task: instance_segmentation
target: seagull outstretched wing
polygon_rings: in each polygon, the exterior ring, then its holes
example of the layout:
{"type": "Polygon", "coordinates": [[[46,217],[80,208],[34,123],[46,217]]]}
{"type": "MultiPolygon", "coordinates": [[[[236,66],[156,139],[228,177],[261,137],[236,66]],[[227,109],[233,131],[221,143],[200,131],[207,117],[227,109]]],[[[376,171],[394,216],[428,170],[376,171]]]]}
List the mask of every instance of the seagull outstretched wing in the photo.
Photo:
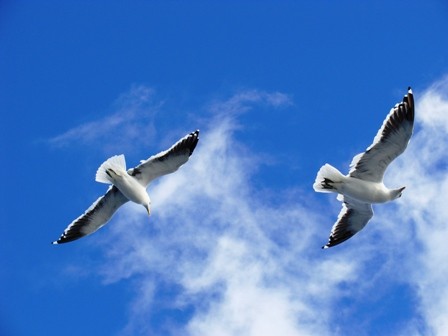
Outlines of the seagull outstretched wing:
{"type": "Polygon", "coordinates": [[[120,206],[129,201],[115,186],[110,186],[106,194],[100,197],[80,216],[71,223],[68,226],[64,231],[58,240],[54,241],[53,244],[61,244],[75,240],[92,233],[96,231],[107,223],[120,206]]]}
{"type": "Polygon", "coordinates": [[[337,221],[333,226],[331,232],[328,243],[322,248],[328,248],[339,244],[350,238],[365,227],[368,222],[373,216],[373,210],[371,204],[360,202],[347,196],[343,196],[343,207],[339,214],[337,221]]]}
{"type": "Polygon", "coordinates": [[[158,177],[174,172],[187,161],[193,152],[198,142],[199,136],[199,132],[198,130],[189,134],[175,143],[172,147],[167,150],[152,156],[146,160],[142,160],[140,164],[134,168],[130,169],[128,173],[136,178],[142,185],[146,186],[153,180],[158,177]]]}
{"type": "Polygon", "coordinates": [[[411,88],[409,88],[407,95],[405,95],[402,102],[395,105],[390,112],[384,121],[373,142],[364,153],[360,153],[353,158],[350,168],[349,176],[372,182],[382,182],[385,170],[394,159],[404,152],[408,144],[413,131],[414,119],[414,102],[411,88]]]}

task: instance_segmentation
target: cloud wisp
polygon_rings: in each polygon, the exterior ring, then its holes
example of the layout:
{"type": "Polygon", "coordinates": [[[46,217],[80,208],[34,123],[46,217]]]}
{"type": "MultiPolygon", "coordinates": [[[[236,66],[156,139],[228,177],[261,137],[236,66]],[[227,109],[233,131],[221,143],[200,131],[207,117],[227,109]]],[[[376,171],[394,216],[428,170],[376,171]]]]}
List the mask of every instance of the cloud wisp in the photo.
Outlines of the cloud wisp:
{"type": "Polygon", "coordinates": [[[415,335],[426,333],[443,334],[448,332],[448,319],[445,314],[448,298],[445,281],[448,276],[448,267],[444,267],[448,253],[443,240],[448,234],[448,214],[444,192],[448,184],[446,156],[442,145],[448,141],[448,99],[443,93],[448,84],[445,79],[420,94],[416,92],[417,110],[416,131],[407,150],[388,170],[385,183],[390,186],[408,186],[403,197],[393,204],[375,208],[376,216],[366,229],[344,246],[323,253],[320,247],[327,237],[340,205],[333,199],[334,209],[328,215],[318,210],[323,206],[313,201],[315,197],[310,184],[301,189],[291,182],[291,188],[279,195],[269,194],[269,176],[263,190],[258,190],[251,182],[264,153],[251,150],[235,135],[245,127],[238,123],[239,115],[259,106],[278,107],[293,104],[287,96],[256,91],[241,92],[227,100],[209,105],[213,113],[212,119],[201,131],[201,139],[191,160],[176,173],[162,178],[148,188],[153,204],[153,214],[149,221],[140,207],[129,204],[118,214],[102,240],[107,266],[100,271],[105,283],[125,281],[133,285],[135,295],[129,306],[128,324],[122,331],[123,335],[147,334],[155,330],[168,335],[184,334],[191,335],[360,335],[385,332],[386,328],[379,331],[377,322],[390,321],[389,335],[415,335]],[[392,321],[387,315],[396,308],[385,303],[399,290],[409,307],[401,307],[406,313],[392,321]],[[163,319],[159,319],[161,311],[165,312],[163,319]]]}
{"type": "Polygon", "coordinates": [[[445,244],[448,236],[448,211],[447,204],[448,200],[446,196],[448,188],[448,158],[446,147],[448,140],[448,76],[431,86],[421,94],[416,109],[418,121],[417,130],[409,146],[407,154],[399,160],[390,175],[390,183],[397,185],[403,181],[407,181],[408,185],[404,199],[399,203],[399,212],[385,212],[382,216],[387,217],[389,225],[388,230],[398,249],[403,249],[407,252],[402,257],[404,274],[407,281],[415,288],[419,301],[419,311],[424,322],[424,326],[430,334],[439,335],[448,334],[448,289],[445,282],[448,277],[448,249],[445,244]]]}
{"type": "Polygon", "coordinates": [[[183,309],[188,317],[181,325],[173,321],[167,322],[165,333],[174,334],[181,329],[191,335],[270,335],[274,334],[297,335],[330,334],[329,320],[333,301],[345,289],[340,286],[354,281],[361,259],[344,257],[344,253],[338,253],[329,258],[320,256],[321,239],[316,236],[319,228],[316,223],[322,222],[323,216],[302,206],[292,195],[299,195],[302,191],[288,193],[282,206],[266,204],[268,198],[250,185],[251,174],[256,170],[257,156],[235,140],[236,121],[235,116],[260,104],[268,104],[274,107],[291,102],[268,94],[252,91],[234,96],[221,104],[214,103],[215,116],[208,128],[201,133],[201,140],[191,160],[175,174],[168,176],[149,188],[154,210],[149,223],[135,207],[131,206],[122,211],[110,232],[107,255],[113,266],[103,270],[105,282],[110,282],[139,277],[138,298],[134,302],[129,323],[124,333],[131,334],[139,331],[148,332],[152,313],[161,302],[154,287],[173,286],[177,292],[169,307],[174,311],[183,309]]]}
{"type": "Polygon", "coordinates": [[[145,86],[134,86],[127,92],[119,97],[114,104],[113,109],[114,112],[99,120],[91,121],[73,128],[61,134],[49,139],[49,143],[56,147],[64,147],[70,144],[75,143],[89,145],[101,143],[101,147],[106,151],[113,149],[125,150],[129,151],[132,147],[132,144],[137,141],[143,145],[148,144],[154,139],[155,129],[153,123],[154,116],[160,107],[161,103],[154,102],[154,90],[145,86]],[[144,133],[145,137],[141,137],[144,133]]]}

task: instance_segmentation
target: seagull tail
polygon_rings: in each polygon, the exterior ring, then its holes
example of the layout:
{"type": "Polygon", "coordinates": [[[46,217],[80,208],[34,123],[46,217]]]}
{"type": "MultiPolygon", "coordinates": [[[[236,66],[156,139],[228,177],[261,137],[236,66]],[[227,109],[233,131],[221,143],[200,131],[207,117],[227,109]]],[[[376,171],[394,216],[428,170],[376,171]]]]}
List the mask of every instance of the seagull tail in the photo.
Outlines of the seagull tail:
{"type": "Polygon", "coordinates": [[[313,185],[314,190],[317,192],[337,192],[337,188],[336,188],[335,184],[340,183],[343,181],[344,176],[339,170],[328,164],[323,165],[318,172],[316,179],[313,185]]]}
{"type": "Polygon", "coordinates": [[[120,175],[126,172],[126,167],[125,158],[123,154],[119,155],[113,156],[107,160],[103,163],[101,165],[97,170],[95,179],[97,182],[109,184],[113,184],[114,180],[113,175],[120,175]]]}

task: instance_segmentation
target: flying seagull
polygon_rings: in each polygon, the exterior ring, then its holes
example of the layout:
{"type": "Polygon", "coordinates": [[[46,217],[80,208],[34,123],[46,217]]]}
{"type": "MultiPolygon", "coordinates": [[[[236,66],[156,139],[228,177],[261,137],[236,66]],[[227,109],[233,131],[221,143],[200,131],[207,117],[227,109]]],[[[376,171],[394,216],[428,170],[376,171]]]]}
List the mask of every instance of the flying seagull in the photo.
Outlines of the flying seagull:
{"type": "Polygon", "coordinates": [[[328,248],[339,244],[350,238],[364,228],[373,215],[372,203],[384,203],[400,197],[405,187],[394,189],[387,189],[383,183],[383,176],[388,165],[406,149],[413,131],[414,117],[414,103],[412,91],[409,86],[408,93],[404,97],[402,102],[395,105],[391,110],[384,121],[373,142],[364,152],[355,156],[351,162],[349,174],[345,176],[331,165],[326,164],[319,170],[313,187],[316,192],[331,192],[338,193],[337,199],[343,203],[341,211],[336,222],[332,228],[328,243],[321,248],[328,248]]]}
{"type": "Polygon", "coordinates": [[[175,172],[179,167],[186,163],[193,152],[199,140],[199,130],[197,130],[179,140],[169,149],[152,156],[146,160],[142,160],[140,164],[134,168],[127,170],[124,155],[120,155],[114,156],[105,161],[98,169],[96,175],[96,181],[102,183],[111,184],[105,195],[100,197],[80,216],[71,223],[64,231],[58,240],[55,241],[51,244],[60,244],[72,241],[95,232],[109,221],[118,208],[130,200],[136,203],[144,206],[149,216],[151,202],[146,189],[149,183],[157,177],[175,172]]]}

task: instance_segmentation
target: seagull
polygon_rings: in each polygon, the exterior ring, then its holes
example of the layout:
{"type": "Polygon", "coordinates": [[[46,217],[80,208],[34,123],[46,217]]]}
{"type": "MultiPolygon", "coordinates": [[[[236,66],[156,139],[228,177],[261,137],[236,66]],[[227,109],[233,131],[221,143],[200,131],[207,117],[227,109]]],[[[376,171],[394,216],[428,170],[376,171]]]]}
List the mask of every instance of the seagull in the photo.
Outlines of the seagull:
{"type": "Polygon", "coordinates": [[[105,195],[100,197],[80,216],[68,225],[58,240],[51,243],[54,244],[60,244],[79,239],[96,231],[107,223],[111,218],[118,208],[130,200],[138,204],[144,205],[149,217],[151,209],[151,202],[146,189],[149,183],[158,177],[175,172],[181,166],[186,163],[193,152],[199,140],[199,129],[178,140],[172,147],[168,149],[150,157],[146,160],[142,160],[140,164],[134,168],[127,170],[124,155],[117,155],[110,158],[103,163],[98,169],[96,175],[96,181],[102,183],[111,184],[105,195]]]}
{"type": "Polygon", "coordinates": [[[386,188],[383,183],[383,177],[386,169],[392,161],[405,151],[413,132],[414,116],[414,102],[412,90],[409,86],[408,92],[400,103],[396,104],[390,111],[373,141],[366,151],[355,156],[351,162],[349,174],[345,176],[331,165],[326,164],[319,169],[313,188],[317,192],[338,193],[337,199],[343,203],[342,208],[336,222],[332,228],[328,243],[321,248],[328,248],[339,244],[350,238],[365,227],[368,222],[373,216],[372,203],[384,203],[399,198],[405,188],[391,189],[386,188]]]}

